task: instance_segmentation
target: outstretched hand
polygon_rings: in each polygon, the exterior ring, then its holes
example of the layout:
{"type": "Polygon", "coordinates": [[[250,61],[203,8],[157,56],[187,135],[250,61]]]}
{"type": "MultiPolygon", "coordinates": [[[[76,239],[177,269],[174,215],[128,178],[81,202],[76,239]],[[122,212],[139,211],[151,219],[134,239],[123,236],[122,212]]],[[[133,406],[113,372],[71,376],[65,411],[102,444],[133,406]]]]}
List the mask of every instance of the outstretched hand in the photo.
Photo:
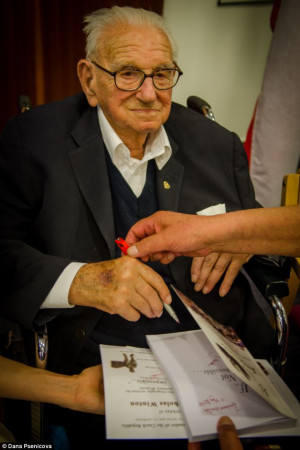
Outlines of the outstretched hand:
{"type": "Polygon", "coordinates": [[[127,243],[131,246],[126,253],[130,256],[140,258],[144,261],[150,260],[158,260],[166,264],[172,261],[175,257],[180,255],[191,256],[206,256],[213,251],[201,238],[201,231],[203,227],[209,227],[208,217],[201,217],[194,215],[182,214],[163,211],[159,211],[151,216],[141,220],[134,225],[129,231],[126,237],[127,243]]]}
{"type": "Polygon", "coordinates": [[[205,241],[204,236],[210,236],[212,217],[176,213],[163,211],[160,211],[147,218],[141,220],[134,225],[129,231],[126,237],[127,242],[131,247],[127,250],[127,255],[140,258],[144,261],[152,260],[159,260],[162,264],[167,264],[174,260],[174,258],[181,255],[195,257],[191,269],[191,278],[195,285],[195,290],[205,293],[209,293],[220,279],[224,275],[219,291],[220,296],[225,296],[230,289],[234,280],[243,264],[248,261],[251,256],[246,254],[217,253],[213,251],[213,247],[205,241]]]}

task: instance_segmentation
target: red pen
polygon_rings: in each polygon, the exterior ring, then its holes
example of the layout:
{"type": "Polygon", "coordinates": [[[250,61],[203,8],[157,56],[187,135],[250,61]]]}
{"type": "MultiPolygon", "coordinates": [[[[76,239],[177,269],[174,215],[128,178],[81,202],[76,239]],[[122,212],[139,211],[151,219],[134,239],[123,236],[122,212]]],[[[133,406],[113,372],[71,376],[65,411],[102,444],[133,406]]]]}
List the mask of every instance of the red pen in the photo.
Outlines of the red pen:
{"type": "Polygon", "coordinates": [[[123,238],[119,237],[114,241],[116,242],[118,246],[121,250],[124,255],[127,255],[127,251],[130,246],[123,238]]]}

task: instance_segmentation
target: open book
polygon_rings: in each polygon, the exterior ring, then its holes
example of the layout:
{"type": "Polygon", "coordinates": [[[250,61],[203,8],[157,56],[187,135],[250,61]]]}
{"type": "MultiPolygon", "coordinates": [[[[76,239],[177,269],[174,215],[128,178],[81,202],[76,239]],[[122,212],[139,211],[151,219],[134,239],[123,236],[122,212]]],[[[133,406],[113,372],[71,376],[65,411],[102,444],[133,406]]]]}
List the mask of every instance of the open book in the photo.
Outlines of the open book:
{"type": "Polygon", "coordinates": [[[192,301],[179,291],[172,287],[199,325],[200,329],[186,332],[147,336],[150,349],[100,345],[103,366],[106,407],[107,439],[132,439],[187,438],[191,441],[212,439],[216,438],[216,424],[220,416],[227,415],[233,420],[241,436],[263,436],[300,435],[300,404],[270,365],[265,360],[255,360],[232,329],[216,322],[192,301]]]}

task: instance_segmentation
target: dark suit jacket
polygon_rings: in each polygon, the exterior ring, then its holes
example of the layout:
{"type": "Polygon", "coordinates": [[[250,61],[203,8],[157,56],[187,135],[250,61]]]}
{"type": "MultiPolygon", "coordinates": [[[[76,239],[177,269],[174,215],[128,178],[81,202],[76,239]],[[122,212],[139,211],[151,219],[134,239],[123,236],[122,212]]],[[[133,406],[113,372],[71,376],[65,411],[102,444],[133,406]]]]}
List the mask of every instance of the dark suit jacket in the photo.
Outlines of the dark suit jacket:
{"type": "MultiPolygon", "coordinates": [[[[39,107],[10,120],[1,138],[0,166],[1,258],[1,288],[2,294],[0,314],[20,323],[26,328],[32,327],[35,320],[47,320],[54,317],[53,339],[58,357],[52,368],[58,367],[60,371],[68,371],[102,313],[92,308],[76,307],[68,310],[44,311],[41,319],[38,313],[41,304],[64,268],[72,261],[92,262],[115,258],[115,237],[111,197],[103,144],[96,109],[90,107],[82,93],[64,100],[39,107]]],[[[249,175],[246,154],[237,136],[197,113],[177,104],[173,104],[170,116],[165,126],[173,151],[172,157],[161,171],[157,171],[157,192],[160,209],[192,213],[219,203],[225,203],[227,211],[257,207],[249,175]],[[164,189],[164,180],[169,183],[170,189],[164,189]]],[[[178,258],[171,266],[172,274],[179,288],[189,293],[216,319],[251,331],[257,312],[250,313],[248,302],[229,295],[221,302],[216,289],[209,297],[194,293],[189,280],[190,258],[178,258]]]]}

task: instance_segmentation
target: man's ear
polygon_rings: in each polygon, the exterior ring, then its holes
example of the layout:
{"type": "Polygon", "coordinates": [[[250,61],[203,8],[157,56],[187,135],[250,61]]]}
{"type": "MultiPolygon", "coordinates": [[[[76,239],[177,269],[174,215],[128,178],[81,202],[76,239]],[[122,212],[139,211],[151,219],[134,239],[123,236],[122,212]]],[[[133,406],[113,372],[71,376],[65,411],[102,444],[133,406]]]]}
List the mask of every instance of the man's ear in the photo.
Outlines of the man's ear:
{"type": "Polygon", "coordinates": [[[77,73],[83,90],[87,98],[89,104],[93,107],[97,106],[98,100],[95,92],[93,88],[95,81],[95,74],[90,62],[82,58],[77,65],[77,73]]]}

